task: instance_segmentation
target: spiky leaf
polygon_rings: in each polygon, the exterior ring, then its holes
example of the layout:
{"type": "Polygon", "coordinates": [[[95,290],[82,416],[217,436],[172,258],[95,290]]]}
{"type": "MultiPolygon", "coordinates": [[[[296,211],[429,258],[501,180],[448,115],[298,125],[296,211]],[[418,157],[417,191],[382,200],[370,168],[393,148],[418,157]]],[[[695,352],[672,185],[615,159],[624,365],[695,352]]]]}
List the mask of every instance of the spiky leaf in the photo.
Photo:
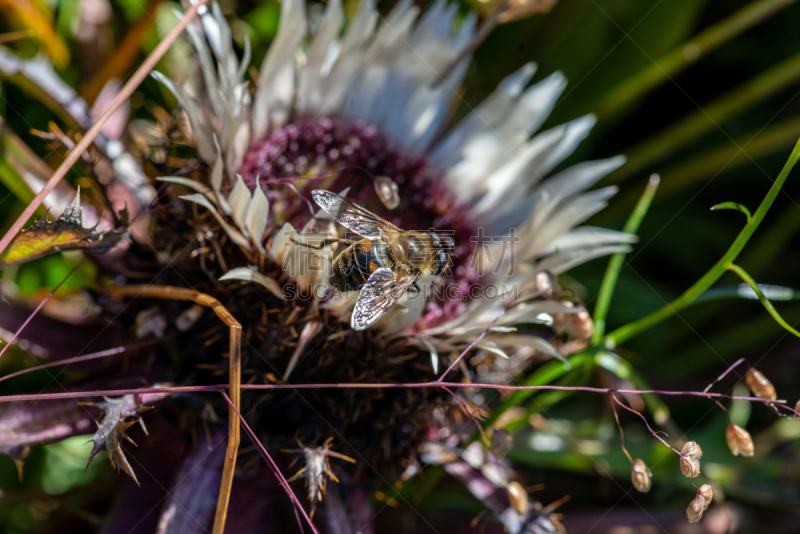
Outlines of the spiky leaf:
{"type": "Polygon", "coordinates": [[[53,253],[66,250],[89,250],[100,252],[108,250],[128,238],[128,215],[125,209],[120,214],[124,229],[99,232],[93,228],[83,228],[82,208],[80,204],[80,190],[73,201],[55,221],[47,221],[46,217],[33,224],[30,228],[21,231],[0,255],[0,268],[23,263],[53,253]]]}
{"type": "Polygon", "coordinates": [[[101,403],[86,403],[101,409],[103,413],[96,432],[90,440],[93,445],[86,464],[86,468],[101,450],[106,450],[112,464],[118,471],[122,470],[132,478],[139,486],[139,482],[125,455],[120,442],[121,437],[136,445],[126,434],[127,429],[139,422],[143,430],[147,433],[144,423],[140,418],[140,413],[151,408],[142,406],[133,395],[126,395],[115,399],[107,398],[101,403]]]}

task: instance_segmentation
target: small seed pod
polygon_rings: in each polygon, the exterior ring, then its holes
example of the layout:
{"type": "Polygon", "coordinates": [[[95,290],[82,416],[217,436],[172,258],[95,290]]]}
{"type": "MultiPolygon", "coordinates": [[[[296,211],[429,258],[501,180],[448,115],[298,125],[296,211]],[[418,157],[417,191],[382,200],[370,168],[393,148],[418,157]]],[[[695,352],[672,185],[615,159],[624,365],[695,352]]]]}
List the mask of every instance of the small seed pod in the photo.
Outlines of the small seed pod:
{"type": "Polygon", "coordinates": [[[686,512],[687,518],[690,523],[695,523],[699,522],[702,517],[703,513],[705,509],[705,501],[703,496],[699,492],[688,506],[686,512]]]}
{"type": "Polygon", "coordinates": [[[390,178],[386,176],[379,176],[375,178],[374,185],[375,190],[382,203],[389,209],[394,209],[399,205],[400,199],[398,185],[390,178]]]}
{"type": "Polygon", "coordinates": [[[769,380],[760,372],[751,368],[746,374],[745,379],[750,389],[756,396],[765,400],[776,401],[777,399],[776,390],[769,380]]]}
{"type": "Polygon", "coordinates": [[[754,452],[754,445],[751,436],[746,430],[739,426],[731,423],[726,429],[726,440],[729,448],[734,456],[742,455],[743,456],[753,456],[754,452]]]}
{"type": "Polygon", "coordinates": [[[704,510],[706,510],[710,504],[713,498],[713,491],[712,486],[708,484],[704,484],[699,488],[698,493],[703,496],[704,504],[704,510]]]}
{"type": "Polygon", "coordinates": [[[592,337],[594,330],[594,325],[591,317],[585,309],[579,304],[568,302],[562,302],[567,307],[571,308],[580,307],[579,311],[569,313],[565,312],[552,314],[553,322],[553,330],[559,334],[566,334],[568,338],[583,341],[587,341],[592,337]]]}
{"type": "Polygon", "coordinates": [[[651,479],[652,475],[650,470],[642,459],[637,459],[633,461],[631,480],[636,490],[642,493],[647,493],[651,487],[651,479]]]}
{"type": "Polygon", "coordinates": [[[517,482],[510,482],[507,487],[508,498],[512,507],[518,514],[523,516],[527,513],[529,506],[528,496],[526,490],[517,482]]]}
{"type": "Polygon", "coordinates": [[[682,455],[690,459],[695,460],[699,459],[703,455],[702,450],[700,446],[694,441],[690,441],[685,444],[682,449],[681,452],[682,455]]]}
{"type": "Polygon", "coordinates": [[[688,478],[694,478],[700,475],[700,465],[698,460],[685,457],[681,457],[680,461],[680,465],[681,471],[684,476],[688,478]]]}

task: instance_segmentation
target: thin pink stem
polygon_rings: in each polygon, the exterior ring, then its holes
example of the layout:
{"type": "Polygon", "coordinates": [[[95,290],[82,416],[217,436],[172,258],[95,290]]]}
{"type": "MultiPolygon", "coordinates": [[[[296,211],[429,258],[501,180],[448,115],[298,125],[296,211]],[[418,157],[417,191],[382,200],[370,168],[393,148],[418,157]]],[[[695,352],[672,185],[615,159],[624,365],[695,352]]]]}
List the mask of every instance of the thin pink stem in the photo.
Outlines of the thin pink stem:
{"type": "Polygon", "coordinates": [[[293,190],[296,195],[304,201],[309,209],[312,216],[314,215],[314,208],[312,203],[308,199],[301,195],[299,191],[293,183],[287,183],[286,185],[293,190]]]}
{"type": "Polygon", "coordinates": [[[440,376],[433,384],[442,385],[445,377],[463,358],[472,348],[484,338],[499,319],[505,314],[507,310],[503,310],[471,344],[465,348],[457,358],[440,376]]]}
{"type": "MultiPolygon", "coordinates": [[[[307,177],[293,176],[261,180],[260,181],[261,184],[286,185],[290,183],[305,181],[320,181],[337,175],[347,170],[357,169],[362,171],[366,174],[373,180],[375,179],[375,175],[365,168],[357,165],[349,165],[328,174],[307,177]]],[[[232,189],[232,186],[228,185],[221,188],[223,190],[232,189]]]]}
{"type": "Polygon", "coordinates": [[[164,341],[162,340],[153,340],[136,344],[109,349],[86,355],[70,358],[48,363],[25,369],[0,377],[0,382],[22,375],[47,368],[75,363],[112,356],[136,349],[154,345],[164,341]]]}
{"type": "Polygon", "coordinates": [[[54,294],[84,262],[86,258],[84,256],[70,271],[53,289],[39,304],[17,330],[8,342],[6,346],[0,351],[0,356],[1,358],[6,351],[14,342],[20,334],[46,303],[54,294]]]}
{"type": "Polygon", "coordinates": [[[746,358],[741,358],[734,363],[730,366],[720,375],[705,388],[704,392],[708,392],[714,385],[722,380],[726,376],[735,368],[741,364],[747,361],[746,358]]]}
{"type": "Polygon", "coordinates": [[[460,405],[462,409],[470,418],[477,427],[484,442],[486,446],[489,446],[490,442],[484,430],[482,425],[476,419],[464,400],[462,399],[451,390],[445,386],[441,387],[450,394],[460,405]]]}
{"type": "Polygon", "coordinates": [[[717,404],[728,416],[729,414],[729,412],[727,408],[721,403],[717,400],[716,399],[712,399],[715,404],[717,404]]]}
{"type": "Polygon", "coordinates": [[[31,401],[61,399],[88,398],[110,396],[120,396],[130,394],[165,393],[186,393],[215,392],[227,389],[228,384],[219,384],[221,385],[203,386],[154,387],[147,387],[109,390],[82,391],[51,393],[11,395],[4,396],[0,396],[0,403],[20,401],[31,401]]]}
{"type": "Polygon", "coordinates": [[[668,436],[665,432],[661,431],[657,432],[652,429],[649,424],[645,416],[636,410],[627,406],[618,399],[613,393],[609,393],[609,395],[613,401],[626,410],[635,414],[641,418],[649,432],[666,446],[672,450],[681,457],[681,453],[668,442],[658,434],[663,433],[668,436]]]}
{"type": "MultiPolygon", "coordinates": [[[[558,386],[552,385],[518,386],[473,383],[423,382],[421,383],[340,383],[330,384],[326,383],[310,384],[241,384],[241,390],[320,389],[372,389],[431,388],[441,387],[454,388],[478,388],[513,391],[545,391],[552,390],[597,393],[607,395],[615,393],[626,394],[656,394],[674,396],[688,396],[705,398],[711,400],[718,399],[739,400],[778,406],[800,417],[800,412],[785,404],[770,401],[755,397],[736,396],[718,393],[693,391],[647,390],[602,388],[585,386],[558,386]]],[[[218,385],[132,388],[125,389],[67,392],[0,396],[0,403],[24,400],[38,400],[72,398],[114,396],[142,393],[176,393],[215,392],[227,389],[229,384],[218,385]]]]}
{"type": "Polygon", "coordinates": [[[296,508],[299,508],[300,512],[315,534],[319,533],[297,498],[287,481],[276,464],[263,445],[254,433],[247,423],[245,419],[226,394],[222,390],[221,393],[230,407],[236,412],[242,425],[269,465],[271,469],[278,479],[280,484],[289,496],[296,508]]]}

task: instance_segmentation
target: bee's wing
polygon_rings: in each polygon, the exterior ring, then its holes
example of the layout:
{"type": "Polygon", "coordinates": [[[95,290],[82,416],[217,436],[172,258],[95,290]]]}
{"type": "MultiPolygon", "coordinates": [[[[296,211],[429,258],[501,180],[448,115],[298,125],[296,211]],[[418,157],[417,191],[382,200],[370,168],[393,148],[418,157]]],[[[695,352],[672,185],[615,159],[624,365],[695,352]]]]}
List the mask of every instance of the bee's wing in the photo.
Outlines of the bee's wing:
{"type": "Polygon", "coordinates": [[[373,272],[361,290],[355,305],[351,320],[351,327],[355,330],[364,330],[374,325],[417,279],[416,275],[411,274],[403,276],[399,276],[389,269],[381,268],[373,272]]]}
{"type": "Polygon", "coordinates": [[[398,227],[367,210],[348,201],[342,197],[326,190],[319,189],[312,191],[312,196],[317,204],[337,220],[341,224],[356,233],[368,239],[375,239],[387,233],[398,233],[403,231],[398,227]]]}

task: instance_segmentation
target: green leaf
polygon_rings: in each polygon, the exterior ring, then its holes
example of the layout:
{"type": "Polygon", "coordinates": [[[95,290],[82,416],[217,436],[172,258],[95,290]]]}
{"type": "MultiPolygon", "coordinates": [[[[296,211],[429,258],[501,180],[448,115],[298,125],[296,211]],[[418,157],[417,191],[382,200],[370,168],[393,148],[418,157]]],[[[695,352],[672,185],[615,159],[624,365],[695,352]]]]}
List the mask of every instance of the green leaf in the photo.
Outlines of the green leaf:
{"type": "Polygon", "coordinates": [[[719,204],[715,205],[710,208],[711,211],[722,210],[735,210],[740,212],[744,214],[747,218],[748,223],[752,221],[752,217],[750,212],[744,205],[733,202],[724,202],[719,204]]]}
{"type": "Polygon", "coordinates": [[[765,296],[761,288],[749,274],[736,264],[730,264],[727,268],[737,274],[752,290],[758,297],[761,302],[770,314],[782,327],[796,336],[800,337],[800,333],[787,323],[780,315],[770,301],[765,296]]]}
{"type": "MultiPolygon", "coordinates": [[[[593,344],[598,343],[605,332],[606,319],[618,277],[623,265],[626,253],[617,253],[612,256],[604,276],[594,311],[593,319],[595,326],[593,337],[593,344]]],[[[646,187],[624,227],[623,232],[635,234],[648,210],[660,182],[658,174],[652,174],[646,187]]]]}
{"type": "MultiPolygon", "coordinates": [[[[602,343],[607,347],[614,347],[672,316],[690,304],[714,284],[730,267],[739,255],[762,221],[778,195],[789,174],[800,158],[800,141],[799,139],[786,163],[752,218],[744,227],[724,255],[696,282],[679,297],[663,307],[642,318],[617,329],[604,337],[602,343]]],[[[754,289],[758,294],[757,286],[754,282],[754,289]]]]}
{"type": "Polygon", "coordinates": [[[82,209],[80,203],[80,190],[75,198],[56,221],[47,221],[46,217],[36,222],[29,228],[20,232],[0,256],[0,268],[20,264],[53,253],[68,250],[90,250],[98,252],[107,251],[128,238],[128,217],[126,209],[120,214],[124,229],[99,232],[92,228],[84,228],[82,224],[82,209]]]}

